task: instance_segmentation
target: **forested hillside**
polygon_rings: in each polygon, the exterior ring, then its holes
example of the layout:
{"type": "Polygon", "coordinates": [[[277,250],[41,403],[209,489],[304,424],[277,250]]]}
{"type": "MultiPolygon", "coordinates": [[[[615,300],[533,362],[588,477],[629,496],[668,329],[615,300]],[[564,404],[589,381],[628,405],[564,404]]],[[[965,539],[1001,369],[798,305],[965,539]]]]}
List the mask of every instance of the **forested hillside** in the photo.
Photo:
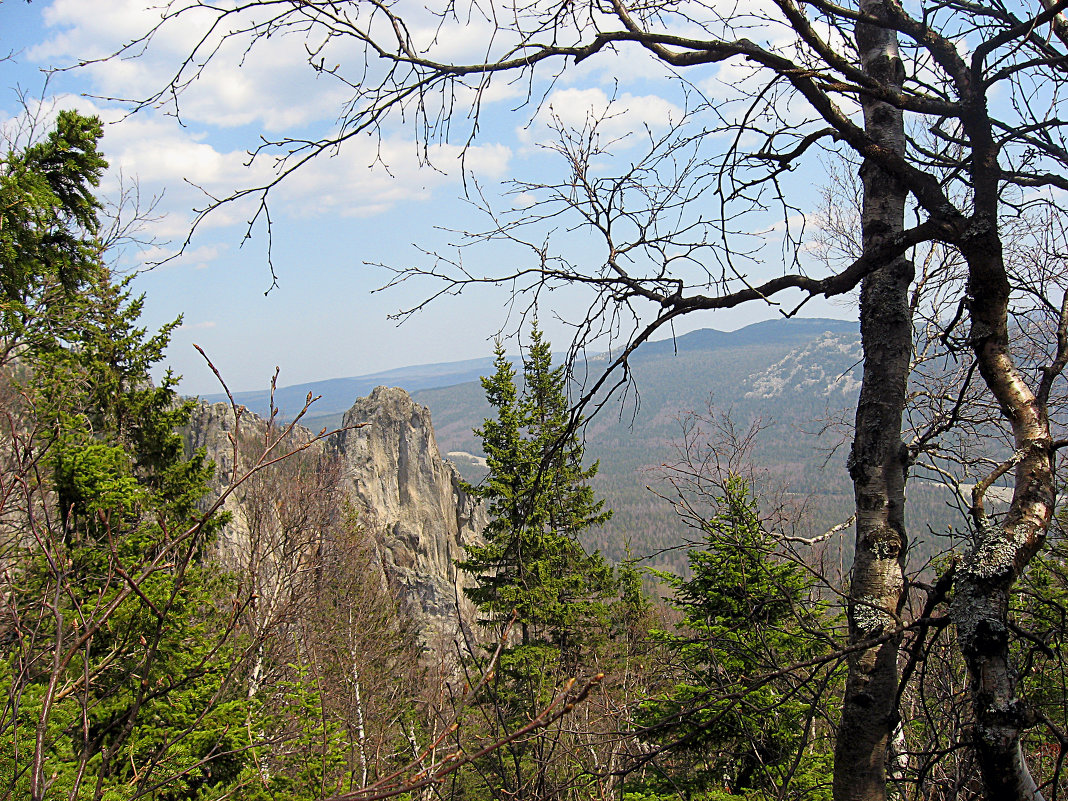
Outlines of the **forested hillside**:
{"type": "MultiPolygon", "coordinates": [[[[606,525],[583,535],[584,543],[618,563],[629,549],[632,556],[651,556],[650,564],[686,570],[686,553],[679,549],[691,534],[662,494],[670,494],[664,467],[676,460],[694,426],[708,428],[708,417],[727,415],[739,429],[760,422],[760,430],[749,456],[762,470],[771,492],[788,494],[800,513],[799,531],[813,537],[848,519],[852,513],[852,487],[845,467],[852,421],[849,415],[859,389],[860,338],[853,323],[823,318],[761,322],[732,332],[702,330],[649,344],[632,358],[630,383],[581,430],[589,458],[601,462],[593,484],[616,512],[606,525]]],[[[484,453],[474,430],[491,410],[477,381],[454,382],[473,370],[489,371],[489,361],[402,368],[393,373],[286,387],[284,398],[305,398],[308,392],[325,393],[323,408],[340,408],[351,402],[345,392],[390,378],[431,409],[438,444],[468,480],[477,483],[485,476],[484,453]],[[423,388],[436,381],[446,385],[423,388]]],[[[918,533],[912,556],[917,568],[945,547],[948,529],[960,532],[966,525],[957,496],[932,473],[920,474],[911,482],[909,524],[918,533]]],[[[342,415],[312,410],[307,423],[310,428],[339,425],[342,415]]],[[[268,410],[260,395],[239,392],[234,398],[261,414],[268,410]]],[[[852,542],[841,534],[832,544],[848,563],[852,542]]],[[[600,362],[575,366],[573,374],[594,373],[600,362]]],[[[581,385],[576,381],[569,386],[574,398],[581,385]]]]}
{"type": "MultiPolygon", "coordinates": [[[[798,535],[815,536],[848,519],[852,511],[852,490],[845,466],[852,423],[848,411],[855,403],[859,382],[860,341],[853,325],[842,321],[805,319],[756,324],[732,333],[700,331],[657,344],[631,361],[632,384],[582,429],[588,456],[601,464],[593,484],[616,512],[605,526],[584,535],[584,543],[616,561],[623,560],[627,543],[633,556],[652,556],[651,563],[681,570],[688,560],[682,546],[692,535],[671,505],[657,494],[672,496],[665,467],[678,461],[688,442],[716,437],[714,418],[728,417],[739,431],[759,423],[759,429],[748,455],[763,477],[768,493],[788,495],[799,513],[798,535]]],[[[438,441],[468,480],[479,482],[485,470],[456,452],[484,455],[472,431],[490,410],[474,382],[414,392],[414,397],[432,409],[438,441]]],[[[945,546],[941,538],[951,526],[959,530],[966,524],[951,491],[929,476],[912,482],[909,522],[919,536],[913,557],[919,566],[945,546]]],[[[853,544],[840,535],[831,545],[845,549],[846,564],[853,544]]]]}
{"type": "MultiPolygon", "coordinates": [[[[143,303],[106,267],[94,188],[102,167],[100,121],[65,111],[48,137],[7,153],[4,162],[3,428],[0,638],[7,646],[0,671],[0,799],[298,799],[407,797],[427,787],[453,798],[584,799],[626,793],[645,798],[735,792],[827,795],[828,727],[804,724],[835,696],[817,689],[837,682],[837,662],[807,629],[838,624],[816,599],[819,589],[785,553],[738,560],[710,532],[704,550],[691,554],[695,578],[662,576],[685,598],[735,597],[729,610],[711,601],[723,622],[708,630],[680,599],[680,621],[646,597],[635,565],[613,566],[584,551],[577,538],[612,515],[586,482],[594,473],[575,434],[567,435],[566,380],[537,331],[523,366],[522,388],[502,351],[485,389],[494,414],[479,427],[492,475],[476,492],[492,512],[480,543],[460,540],[483,517],[437,453],[428,416],[400,391],[378,391],[347,412],[342,430],[325,439],[293,424],[255,418],[236,404],[208,406],[178,399],[171,374],[154,386],[147,373],[160,359],[173,326],[151,335],[137,326],[143,303]],[[768,670],[803,653],[819,654],[820,685],[767,677],[754,695],[741,672],[768,670]],[[762,644],[737,627],[780,594],[769,624],[789,634],[762,644]],[[760,703],[790,711],[786,722],[769,727],[755,711],[760,703]],[[801,769],[789,754],[795,747],[820,756],[801,769]],[[736,597],[737,580],[764,582],[759,592],[736,597]],[[727,670],[737,672],[725,699],[713,700],[727,670]],[[705,571],[702,559],[727,559],[731,572],[705,571]],[[705,645],[695,649],[687,631],[700,632],[705,645]]],[[[746,485],[732,480],[721,501],[738,509],[711,530],[765,544],[746,485]]]]}

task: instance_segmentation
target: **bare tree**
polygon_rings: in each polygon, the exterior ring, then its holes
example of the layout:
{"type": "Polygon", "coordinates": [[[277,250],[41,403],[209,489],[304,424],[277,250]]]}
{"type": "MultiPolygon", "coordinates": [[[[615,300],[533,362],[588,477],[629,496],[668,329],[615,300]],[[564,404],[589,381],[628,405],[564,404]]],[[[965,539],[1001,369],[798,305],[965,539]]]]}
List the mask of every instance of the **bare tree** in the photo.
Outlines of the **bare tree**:
{"type": "Polygon", "coordinates": [[[693,85],[717,64],[737,64],[734,93],[691,104],[685,125],[649,139],[647,153],[612,179],[590,166],[611,145],[599,137],[597,120],[577,132],[562,125],[556,149],[569,171],[561,181],[514,185],[540,201],[526,212],[491,212],[490,226],[467,241],[504,240],[527,250],[527,260],[492,275],[471,275],[456,258],[400,271],[396,280],[429,275],[444,281],[439,294],[481,283],[508,283],[531,303],[544,288],[576,284],[592,292],[588,313],[576,323],[573,356],[604,333],[619,336],[609,370],[591,380],[578,406],[587,406],[626,377],[629,355],[656,332],[682,315],[752,303],[782,304],[790,315],[812,297],[846,294],[859,285],[865,371],[849,465],[857,503],[856,554],[850,591],[850,675],[836,754],[837,798],[885,798],[887,744],[897,720],[899,638],[905,595],[904,486],[915,454],[902,442],[901,427],[912,345],[912,247],[935,242],[960,256],[965,277],[954,298],[960,311],[942,333],[965,343],[1011,442],[1011,454],[978,482],[970,504],[974,539],[956,566],[952,615],[970,677],[975,746],[988,798],[1037,798],[1040,794],[1022,756],[1019,736],[1030,720],[1010,663],[1009,594],[1044,540],[1055,506],[1055,449],[1048,403],[1068,357],[1068,315],[1061,286],[1015,285],[1006,260],[1006,220],[1038,206],[1058,208],[1068,159],[1059,99],[1068,57],[1065,0],[1010,7],[997,2],[923,3],[914,9],[889,0],[841,4],[828,0],[773,0],[760,6],[724,8],[708,3],[445,3],[426,12],[385,3],[298,0],[218,6],[199,0],[168,4],[158,27],[123,53],[133,52],[178,18],[201,24],[204,36],[159,93],[141,103],[174,102],[230,37],[251,48],[269,36],[296,35],[307,48],[309,68],[339,80],[352,91],[333,134],[319,141],[285,139],[261,144],[254,157],[278,157],[277,178],[227,199],[256,198],[264,215],[271,190],[301,165],[402,113],[414,120],[423,143],[456,134],[460,119],[471,119],[471,137],[494,79],[526,83],[535,102],[549,80],[579,61],[640,49],[693,85]],[[822,149],[860,160],[863,185],[862,248],[857,257],[833,270],[806,270],[803,229],[791,226],[791,215],[809,202],[787,179],[822,149]],[[759,255],[750,232],[771,203],[784,213],[786,269],[774,278],[749,279],[759,255]],[[1040,350],[1046,359],[1029,371],[1009,325],[1019,297],[1036,295],[1051,338],[1040,350]],[[602,243],[600,262],[577,264],[555,249],[549,226],[582,225],[602,243]],[[457,26],[480,23],[492,30],[482,55],[462,64],[438,55],[457,26]],[[988,514],[983,494],[995,480],[1012,475],[1012,501],[1000,520],[988,514]],[[362,47],[364,59],[333,66],[331,46],[339,40],[362,47]]]}
{"type": "MultiPolygon", "coordinates": [[[[250,651],[246,671],[247,693],[267,710],[266,721],[249,718],[250,742],[256,743],[259,780],[267,791],[273,776],[292,774],[301,764],[320,764],[319,785],[308,789],[320,796],[365,787],[408,761],[408,718],[430,708],[443,678],[434,679],[429,656],[421,656],[416,623],[400,609],[384,573],[377,542],[359,521],[344,492],[344,473],[340,460],[323,448],[306,451],[251,477],[235,493],[233,530],[221,550],[220,563],[241,579],[242,595],[251,598],[240,619],[250,651]],[[310,707],[317,709],[310,726],[307,713],[310,707]]],[[[237,450],[242,462],[255,458],[263,443],[278,436],[275,425],[256,420],[237,450]]]]}

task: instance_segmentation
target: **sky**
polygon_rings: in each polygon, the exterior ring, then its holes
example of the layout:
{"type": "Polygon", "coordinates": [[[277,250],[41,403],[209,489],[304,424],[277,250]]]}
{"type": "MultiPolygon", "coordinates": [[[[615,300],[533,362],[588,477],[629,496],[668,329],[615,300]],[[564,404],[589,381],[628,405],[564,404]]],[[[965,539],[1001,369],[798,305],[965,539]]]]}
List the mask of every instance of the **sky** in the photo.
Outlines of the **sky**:
{"type": "MultiPolygon", "coordinates": [[[[267,160],[249,161],[248,151],[265,137],[319,137],[330,130],[347,96],[346,88],[307,69],[306,43],[295,37],[276,37],[245,53],[226,47],[180,98],[179,116],[168,106],[139,109],[107,98],[144,98],[163,86],[199,34],[193,23],[166,27],[140,56],[99,61],[46,75],[46,71],[100,59],[144,33],[159,15],[139,0],[0,0],[0,54],[12,54],[0,66],[0,125],[10,140],[30,108],[45,117],[64,107],[98,115],[107,123],[102,148],[111,165],[99,193],[110,201],[135,192],[146,212],[139,247],[130,245],[115,255],[116,269],[136,274],[134,288],[147,296],[143,323],[153,329],[181,315],[166,361],[183,378],[179,388],[188,395],[218,392],[219,383],[192,344],[201,346],[233,391],[266,388],[277,366],[280,386],[376,372],[404,366],[490,356],[495,335],[514,333],[518,318],[507,286],[488,286],[438,298],[400,325],[389,316],[417,305],[441,288],[430,280],[412,280],[379,292],[394,274],[381,266],[433,265],[429,251],[455,255],[456,231],[484,229],[488,220],[473,204],[482,195],[497,207],[516,211],[532,201],[527,192],[506,193],[506,180],[539,181],[562,168],[550,149],[549,115],[580,126],[590,112],[610,109],[605,134],[613,139],[611,158],[626,163],[641,136],[663,134],[687,102],[657,64],[631,53],[567,71],[560,80],[531,87],[541,106],[523,103],[527,87],[502,82],[484,99],[477,138],[463,151],[464,114],[456,118],[460,141],[433,146],[428,167],[410,120],[392,120],[379,132],[309,164],[280,187],[272,201],[270,246],[262,218],[249,230],[253,206],[228,205],[206,216],[190,235],[195,213],[209,197],[224,197],[271,175],[267,160]]],[[[539,299],[538,320],[555,347],[563,350],[586,307],[581,293],[558,290],[539,299]]],[[[730,330],[779,314],[775,307],[749,306],[734,310],[681,319],[675,333],[706,327],[730,330]]],[[[502,261],[530,258],[530,250],[491,244],[462,251],[463,268],[475,274],[492,272],[502,261]]],[[[457,58],[480,51],[488,31],[474,23],[442,47],[457,58]]],[[[583,231],[563,232],[574,263],[597,259],[596,244],[583,231]]],[[[841,303],[806,306],[806,316],[851,317],[852,310],[841,303]]],[[[739,79],[725,66],[708,75],[709,92],[739,79]]],[[[359,60],[341,44],[327,53],[333,61],[359,60]]]]}

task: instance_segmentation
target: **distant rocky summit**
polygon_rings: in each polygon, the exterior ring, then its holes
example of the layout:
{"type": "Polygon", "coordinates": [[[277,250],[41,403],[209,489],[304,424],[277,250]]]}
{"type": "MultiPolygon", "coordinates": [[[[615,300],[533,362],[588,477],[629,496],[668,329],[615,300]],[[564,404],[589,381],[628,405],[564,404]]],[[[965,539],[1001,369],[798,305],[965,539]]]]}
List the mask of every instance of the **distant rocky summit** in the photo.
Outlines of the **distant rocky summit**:
{"type": "MultiPolygon", "coordinates": [[[[482,505],[465,491],[458,473],[439,453],[427,407],[417,404],[403,389],[377,387],[369,397],[358,399],[345,415],[342,430],[316,440],[313,433],[297,425],[267,458],[301,447],[298,454],[269,468],[278,497],[290,493],[295,482],[302,481],[320,493],[317,501],[308,490],[308,515],[316,507],[330,506],[319,513],[323,520],[336,520],[340,509],[349,510],[380,574],[383,592],[392,592],[400,607],[412,614],[428,642],[439,637],[454,638],[461,634],[460,627],[473,619],[473,608],[463,594],[466,579],[454,565],[466,546],[478,539],[486,519],[482,505]],[[336,476],[327,488],[323,467],[328,464],[336,476]]],[[[217,465],[216,490],[221,491],[243,473],[266,451],[284,428],[242,410],[235,471],[235,414],[228,403],[199,403],[186,433],[189,448],[202,448],[217,465]]],[[[219,547],[223,554],[249,549],[255,536],[251,521],[260,520],[264,513],[281,518],[286,512],[282,499],[273,499],[260,482],[258,500],[242,487],[229,497],[225,507],[233,516],[221,535],[219,547]]],[[[329,549],[313,531],[296,550],[329,549]]],[[[276,554],[293,553],[293,543],[271,546],[276,554]]],[[[273,525],[284,533],[285,525],[273,525]]],[[[314,558],[330,558],[327,552],[314,558]]]]}

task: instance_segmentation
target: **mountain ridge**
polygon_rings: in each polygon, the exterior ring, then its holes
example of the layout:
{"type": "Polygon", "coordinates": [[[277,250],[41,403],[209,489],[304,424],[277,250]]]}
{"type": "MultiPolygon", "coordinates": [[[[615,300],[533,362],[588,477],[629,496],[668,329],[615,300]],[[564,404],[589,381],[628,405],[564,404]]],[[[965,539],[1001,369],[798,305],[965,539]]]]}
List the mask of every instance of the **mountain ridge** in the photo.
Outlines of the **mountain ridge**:
{"type": "MultiPolygon", "coordinates": [[[[647,488],[671,495],[664,482],[665,468],[679,459],[679,447],[698,425],[710,435],[698,445],[715,444],[715,416],[721,421],[726,414],[741,433],[754,424],[763,429],[749,456],[767,478],[765,490],[779,488],[807,510],[806,532],[810,537],[846,520],[852,509],[852,489],[845,466],[851,416],[860,384],[860,336],[856,322],[822,318],[765,321],[729,333],[707,328],[641,346],[631,360],[630,383],[584,426],[587,460],[600,460],[600,472],[593,482],[594,489],[616,512],[609,524],[584,536],[584,544],[614,560],[625,558],[628,542],[635,554],[656,554],[654,566],[679,572],[686,570],[684,552],[676,549],[690,535],[667,502],[647,488]]],[[[402,368],[355,379],[392,378],[401,383],[410,378],[430,384],[408,391],[416,402],[430,409],[436,442],[466,481],[477,484],[486,473],[481,440],[471,431],[492,413],[477,377],[493,369],[489,359],[402,368]]],[[[915,483],[911,495],[915,522],[936,531],[946,530],[945,495],[915,483]]],[[[315,430],[340,427],[343,415],[329,410],[335,405],[349,408],[352,396],[335,403],[328,397],[316,404],[302,423],[315,430]]],[[[295,392],[302,403],[312,385],[296,385],[295,392]]],[[[607,365],[588,363],[589,372],[607,365]]]]}
{"type": "MultiPolygon", "coordinates": [[[[309,422],[343,415],[355,398],[367,396],[376,386],[397,386],[410,393],[459,385],[475,381],[492,371],[493,356],[481,358],[407,366],[363,375],[331,378],[279,387],[275,390],[274,403],[283,419],[292,418],[302,409],[309,394],[319,398],[310,411],[309,422]]],[[[857,333],[857,322],[830,318],[784,318],[759,322],[731,331],[704,328],[677,336],[645,343],[630,358],[637,363],[664,356],[757,345],[770,345],[794,342],[824,331],[835,333],[857,333]]],[[[233,392],[233,401],[266,418],[271,415],[269,389],[233,392]]],[[[199,396],[206,403],[229,402],[226,393],[212,393],[199,396]]],[[[597,354],[586,362],[593,367],[611,358],[609,354],[597,354]]]]}

